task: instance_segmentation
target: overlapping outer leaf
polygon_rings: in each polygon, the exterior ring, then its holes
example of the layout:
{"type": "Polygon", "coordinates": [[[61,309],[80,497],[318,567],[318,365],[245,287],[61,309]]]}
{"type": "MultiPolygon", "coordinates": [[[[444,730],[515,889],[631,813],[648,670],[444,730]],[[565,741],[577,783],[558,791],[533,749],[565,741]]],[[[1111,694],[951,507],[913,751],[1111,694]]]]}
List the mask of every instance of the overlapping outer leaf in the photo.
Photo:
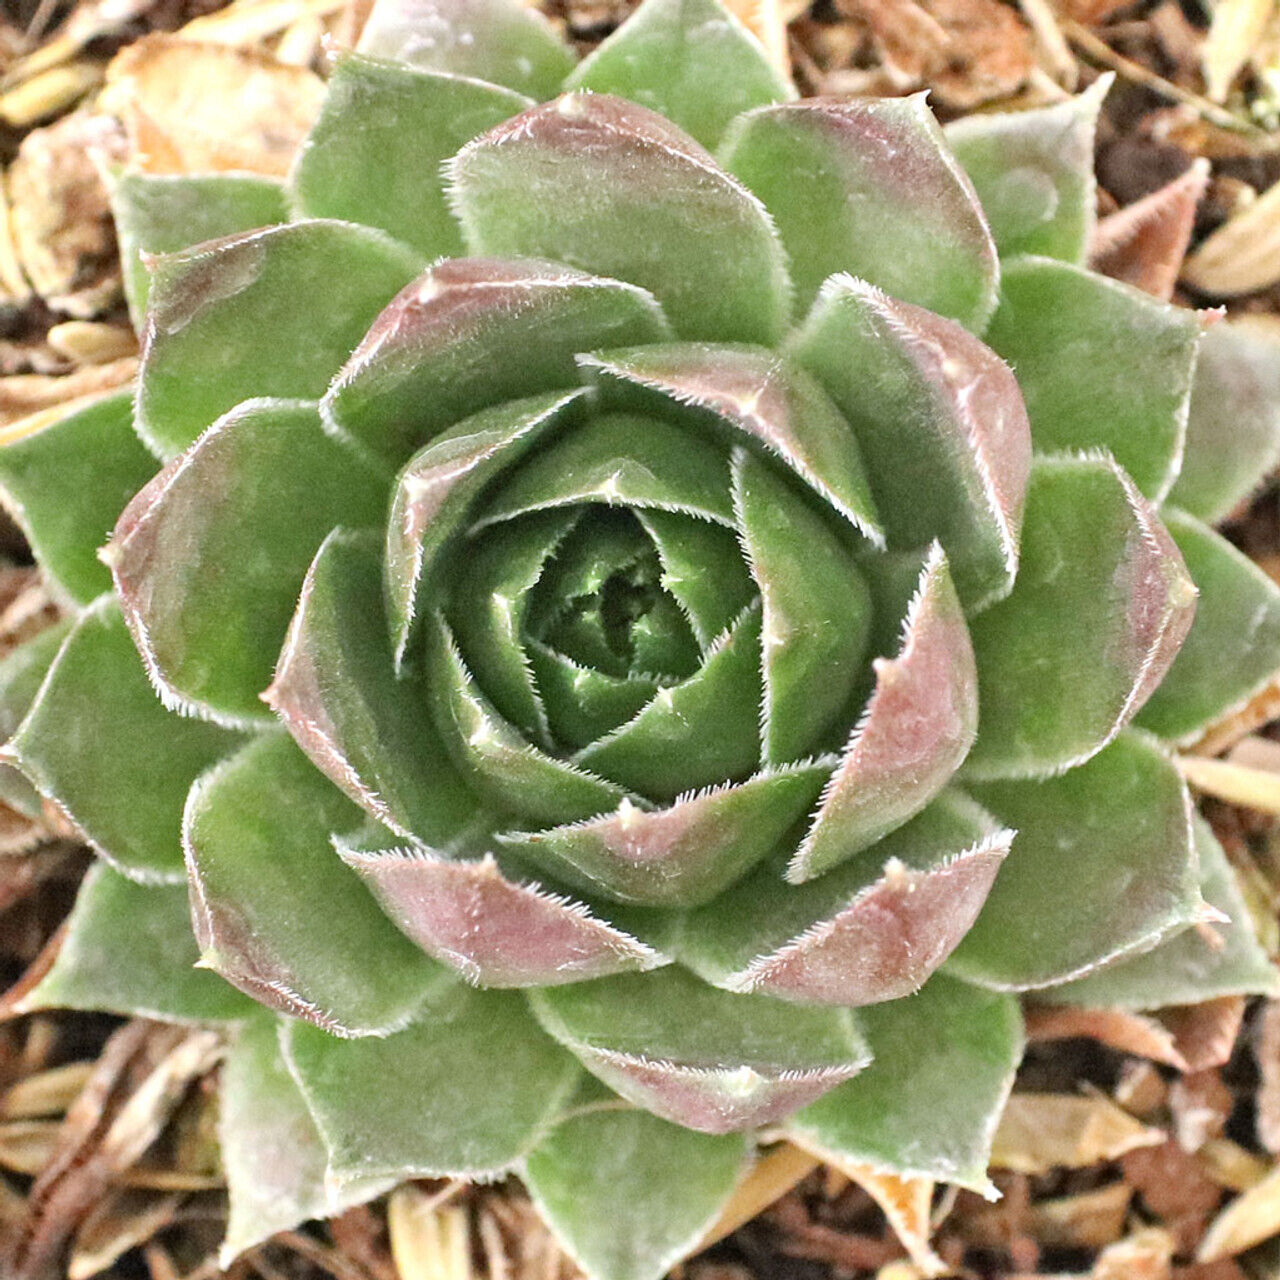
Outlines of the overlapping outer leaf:
{"type": "Polygon", "coordinates": [[[339,56],[317,124],[284,186],[242,175],[114,176],[130,303],[145,329],[133,443],[125,397],[106,398],[57,423],[27,422],[0,456],[0,481],[52,577],[86,612],[4,663],[0,711],[14,760],[111,860],[86,881],[58,961],[29,999],[196,1021],[245,1021],[227,1059],[221,1124],[232,1205],[225,1259],[280,1227],[363,1200],[400,1177],[524,1174],[553,1231],[598,1280],[655,1280],[705,1232],[731,1193],[753,1128],[780,1123],[808,1151],[887,1174],[988,1189],[983,1166],[1022,1043],[1015,996],[1138,1007],[1274,988],[1221,855],[1160,746],[1128,723],[1187,739],[1258,690],[1280,666],[1275,589],[1204,525],[1244,499],[1279,447],[1266,341],[1241,328],[1210,330],[1190,394],[1200,320],[1085,270],[1093,207],[1089,154],[1101,88],[1063,105],[938,128],[922,102],[797,102],[753,38],[713,0],[651,0],[581,65],[547,23],[514,0],[376,0],[357,51],[339,56]],[[114,605],[94,552],[113,520],[114,605]],[[1219,952],[1205,950],[1206,921],[1230,915],[1219,952]]]}

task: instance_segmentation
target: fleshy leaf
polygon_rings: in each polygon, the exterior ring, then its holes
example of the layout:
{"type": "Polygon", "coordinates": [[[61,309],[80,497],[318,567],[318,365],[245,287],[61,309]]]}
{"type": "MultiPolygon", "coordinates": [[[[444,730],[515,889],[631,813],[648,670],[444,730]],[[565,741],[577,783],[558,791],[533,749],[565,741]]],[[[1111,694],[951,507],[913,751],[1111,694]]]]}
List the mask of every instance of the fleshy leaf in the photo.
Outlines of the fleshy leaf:
{"type": "Polygon", "coordinates": [[[1100,107],[1114,77],[1102,76],[1085,92],[1061,102],[1017,112],[977,112],[944,127],[945,140],[973,183],[1001,256],[1032,253],[1082,264],[1095,222],[1094,138],[1100,107]]]}
{"type": "Polygon", "coordinates": [[[733,116],[749,109],[795,98],[795,89],[779,72],[760,43],[735,16],[715,0],[650,0],[579,64],[564,84],[566,89],[612,94],[639,104],[666,117],[705,147],[715,148],[733,116]]]}
{"type": "Polygon", "coordinates": [[[154,259],[135,426],[145,442],[165,458],[184,450],[215,419],[249,397],[318,398],[386,304],[421,268],[421,258],[380,231],[337,221],[315,220],[233,236],[154,259]]]}
{"type": "Polygon", "coordinates": [[[134,325],[140,329],[145,315],[150,282],[145,256],[172,253],[209,240],[287,221],[285,194],[280,181],[249,173],[157,174],[123,171],[110,175],[109,188],[113,217],[121,249],[125,291],[134,325]]]}
{"type": "Polygon", "coordinates": [[[1280,341],[1268,331],[1227,320],[1214,325],[1204,334],[1196,367],[1188,418],[1185,455],[1170,500],[1205,522],[1215,523],[1225,518],[1252,495],[1280,459],[1280,341]]]}
{"type": "Polygon", "coordinates": [[[186,795],[195,776],[237,746],[241,737],[217,726],[171,715],[155,696],[116,603],[105,596],[80,616],[55,660],[31,708],[5,749],[7,758],[20,767],[42,793],[57,804],[117,871],[142,883],[182,881],[181,819],[186,795]]]}
{"type": "Polygon", "coordinates": [[[761,445],[786,464],[876,546],[883,543],[879,520],[860,461],[857,438],[818,384],[801,369],[764,348],[696,343],[654,345],[585,356],[580,360],[586,372],[620,401],[692,418],[697,422],[730,427],[761,445]]]}
{"type": "Polygon", "coordinates": [[[860,277],[890,294],[980,331],[996,306],[999,272],[995,246],[970,182],[952,156],[922,93],[904,99],[862,100],[823,98],[753,110],[732,123],[719,153],[727,168],[761,199],[775,219],[791,262],[799,307],[807,308],[828,276],[843,271],[860,277]]]}
{"type": "Polygon", "coordinates": [[[1178,743],[1193,741],[1211,724],[1239,708],[1280,673],[1280,587],[1252,561],[1215,532],[1192,517],[1166,508],[1161,516],[1180,551],[1199,592],[1194,622],[1173,664],[1140,713],[1137,724],[1178,743]]]}
{"type": "Polygon", "coordinates": [[[1112,965],[1085,978],[1037,993],[1036,1000],[1093,1007],[1151,1010],[1174,1005],[1196,1004],[1226,996],[1261,994],[1275,996],[1277,989],[1277,971],[1254,935],[1249,913],[1228,858],[1205,820],[1195,813],[1191,823],[1199,861],[1199,881],[1206,902],[1227,918],[1205,926],[1188,929],[1147,953],[1112,965]]]}
{"type": "Polygon", "coordinates": [[[587,905],[541,885],[498,863],[492,854],[468,859],[450,857],[419,846],[389,845],[385,841],[364,839],[338,843],[339,855],[367,882],[386,914],[419,946],[475,985],[487,988],[540,986],[579,981],[630,970],[647,970],[669,962],[667,957],[591,910],[587,905]]]}
{"type": "Polygon", "coordinates": [[[239,1254],[310,1219],[333,1217],[392,1188],[394,1177],[332,1184],[326,1180],[327,1153],[305,1101],[281,1054],[276,1020],[260,1016],[241,1028],[225,1056],[219,1078],[218,1137],[230,1204],[225,1238],[219,1254],[220,1265],[227,1269],[239,1254]]]}
{"type": "Polygon", "coordinates": [[[977,777],[1043,776],[1079,764],[1104,747],[1129,722],[1166,674],[1193,620],[1195,591],[1178,548],[1124,472],[1108,457],[1061,457],[1040,459],[1033,469],[1022,539],[1022,561],[1013,594],[969,623],[977,662],[980,714],[979,738],[969,757],[968,772],[977,777]]]}
{"type": "Polygon", "coordinates": [[[747,1145],[743,1136],[698,1134],[641,1111],[594,1111],[564,1119],[527,1157],[521,1174],[536,1206],[562,1246],[586,1273],[600,1280],[659,1280],[694,1248],[727,1203],[747,1162],[747,1145]]]}
{"type": "Polygon", "coordinates": [[[578,751],[637,715],[667,682],[645,676],[617,677],[589,666],[582,665],[545,644],[532,640],[527,646],[529,665],[546,709],[551,737],[559,747],[578,751]]]}
{"type": "Polygon", "coordinates": [[[979,919],[955,953],[951,965],[958,976],[996,990],[1027,990],[1061,983],[1153,947],[1196,921],[1204,910],[1197,883],[1197,866],[1191,831],[1189,795],[1179,773],[1152,740],[1129,730],[1087,763],[1049,780],[995,782],[971,788],[980,802],[1019,833],[979,919]]]}
{"type": "Polygon", "coordinates": [[[759,607],[751,606],[708,652],[701,668],[685,682],[663,688],[637,716],[574,757],[580,766],[655,800],[671,800],[684,791],[747,777],[760,761],[759,712],[763,690],[761,675],[761,623],[759,607]]]}
{"type": "Polygon", "coordinates": [[[1016,368],[1037,452],[1102,448],[1111,452],[1146,496],[1158,502],[1167,494],[1177,475],[1185,440],[1190,390],[1201,326],[1196,313],[1157,301],[1124,284],[1049,258],[1026,257],[1005,263],[1000,305],[985,336],[990,345],[1016,368]]]}
{"type": "Polygon", "coordinates": [[[1209,161],[1202,158],[1194,162],[1182,175],[1141,199],[1107,216],[1098,224],[1091,241],[1089,261],[1092,268],[1162,300],[1171,300],[1194,229],[1197,208],[1206,190],[1210,169],[1209,161]]]}
{"type": "Polygon", "coordinates": [[[390,302],[340,373],[323,401],[323,410],[336,431],[353,438],[396,465],[441,430],[479,410],[517,398],[578,386],[574,357],[580,351],[619,343],[660,341],[670,330],[652,295],[634,285],[583,273],[557,263],[489,258],[469,258],[438,263],[390,302]]]}
{"type": "Polygon", "coordinates": [[[450,755],[480,793],[498,809],[517,813],[527,820],[550,823],[580,820],[616,806],[623,793],[615,784],[537,749],[501,716],[476,685],[443,618],[426,621],[426,679],[429,701],[436,725],[450,755]]]}
{"type": "Polygon", "coordinates": [[[763,759],[766,764],[783,764],[818,749],[824,734],[847,704],[862,676],[861,665],[869,634],[871,605],[869,590],[848,553],[828,525],[767,463],[742,451],[733,461],[734,495],[744,547],[762,595],[763,722],[763,759]]]}
{"type": "Polygon", "coordinates": [[[533,104],[529,98],[492,84],[458,76],[434,73],[359,55],[341,57],[331,74],[321,112],[298,155],[290,179],[293,208],[299,216],[336,218],[380,228],[429,257],[452,256],[462,253],[462,236],[445,200],[441,164],[470,139],[533,104]]]}
{"type": "Polygon", "coordinates": [[[979,807],[961,794],[943,795],[921,814],[851,862],[800,887],[786,885],[774,865],[766,865],[708,905],[681,918],[673,945],[679,959],[709,982],[731,991],[758,993],[801,1003],[854,1007],[898,999],[913,993],[947,959],[978,915],[1013,838],[979,807]]]}
{"type": "Polygon", "coordinates": [[[809,810],[829,770],[818,764],[793,766],[761,774],[742,783],[693,793],[660,810],[646,812],[624,801],[614,812],[570,826],[534,832],[508,832],[498,836],[500,844],[552,876],[608,898],[631,903],[667,906],[693,906],[709,900],[777,849],[791,827],[809,810]]]}
{"type": "Polygon", "coordinates": [[[851,1161],[905,1177],[929,1178],[989,1194],[991,1187],[986,1171],[993,1136],[1023,1050],[1023,1032],[1017,1001],[1006,995],[981,991],[939,974],[911,998],[868,1007],[860,1015],[874,1059],[863,1073],[798,1113],[787,1124],[788,1132],[806,1149],[839,1161],[851,1161]]]}
{"type": "Polygon", "coordinates": [[[946,557],[935,543],[922,570],[903,623],[901,646],[894,659],[879,658],[873,663],[877,685],[847,744],[842,760],[828,782],[810,828],[787,870],[787,879],[796,884],[817,877],[877,841],[921,811],[948,783],[974,742],[978,720],[977,680],[969,634],[949,573],[946,557]]]}
{"type": "MultiPolygon", "coordinates": [[[[73,620],[66,618],[42,630],[32,638],[17,645],[0,660],[0,742],[7,742],[29,710],[62,644],[71,628],[73,620]]],[[[0,762],[0,802],[29,817],[40,819],[43,803],[40,794],[14,765],[0,762]]],[[[38,834],[32,840],[39,843],[38,834]]]]}
{"type": "Polygon", "coordinates": [[[398,477],[387,523],[386,568],[385,575],[392,641],[397,668],[401,667],[424,602],[438,594],[430,589],[439,585],[436,562],[444,548],[463,531],[471,507],[480,492],[504,469],[510,467],[555,428],[580,415],[583,391],[552,393],[494,406],[465,419],[414,454],[398,477]]]}
{"type": "Polygon", "coordinates": [[[107,554],[125,616],[164,704],[238,726],[268,719],[259,696],[270,680],[306,570],[321,540],[337,524],[368,527],[380,523],[385,505],[385,483],[359,456],[324,434],[315,403],[250,400],[228,412],[138,494],[120,517],[107,554]]]}
{"type": "Polygon", "coordinates": [[[734,522],[727,459],[710,443],[690,438],[688,432],[673,423],[632,414],[610,413],[593,417],[582,428],[568,433],[540,450],[509,477],[487,504],[476,529],[529,512],[592,503],[680,512],[733,527],[734,522]]]}
{"type": "Polygon", "coordinates": [[[339,1036],[383,1035],[407,1023],[425,1002],[453,984],[447,972],[431,962],[387,920],[357,876],[342,863],[330,845],[330,832],[357,827],[362,815],[299,751],[287,735],[263,735],[201,777],[191,791],[184,822],[184,840],[192,898],[192,917],[203,963],[267,1006],[313,1022],[339,1036]]]}
{"type": "Polygon", "coordinates": [[[361,53],[403,62],[414,67],[487,81],[539,99],[552,96],[575,64],[575,56],[542,14],[515,0],[376,0],[362,31],[358,47],[361,53]]]}
{"type": "Polygon", "coordinates": [[[631,281],[652,292],[682,338],[771,343],[781,336],[791,309],[790,286],[783,247],[763,206],[689,137],[658,114],[606,94],[572,94],[521,114],[464,147],[450,166],[453,204],[471,253],[528,255],[561,261],[595,273],[631,281]]]}
{"type": "Polygon", "coordinates": [[[1030,430],[1019,387],[1011,370],[985,345],[955,323],[895,299],[852,277],[837,276],[826,283],[814,308],[789,345],[801,362],[818,378],[855,430],[893,549],[914,549],[938,538],[946,550],[963,602],[977,610],[1009,593],[1017,568],[1019,535],[1030,463],[1030,430]]]}
{"type": "Polygon", "coordinates": [[[476,991],[460,985],[446,1005],[426,1019],[388,1037],[340,1040],[300,1021],[288,1023],[284,1043],[286,1055],[328,1149],[330,1175],[340,1182],[369,1177],[492,1177],[504,1172],[530,1150],[561,1110],[581,1076],[578,1064],[539,1029],[518,992],[476,991]]]}
{"type": "Polygon", "coordinates": [[[682,969],[671,967],[647,974],[630,974],[530,992],[530,999],[542,1025],[580,1058],[589,1071],[624,1097],[660,1117],[705,1133],[725,1133],[771,1123],[799,1108],[860,1071],[870,1058],[850,1010],[806,1008],[759,996],[730,994],[704,984],[682,969]]]}
{"type": "Polygon", "coordinates": [[[139,885],[98,862],[86,875],[67,923],[65,935],[51,969],[22,1000],[20,1010],[63,1008],[100,1011],[183,1023],[228,1021],[250,1016],[257,1006],[216,975],[196,967],[198,959],[185,884],[139,885]]]}
{"type": "Polygon", "coordinates": [[[475,816],[477,803],[453,767],[423,711],[426,695],[417,671],[396,678],[384,615],[381,587],[382,555],[377,535],[355,535],[336,529],[324,542],[309,569],[272,684],[264,697],[310,760],[366,812],[402,835],[413,835],[438,848],[455,839],[475,816]]]}
{"type": "Polygon", "coordinates": [[[21,527],[40,566],[53,585],[77,603],[86,604],[110,587],[110,575],[96,554],[126,503],[155,471],[155,461],[132,431],[132,392],[124,390],[54,418],[32,431],[0,430],[0,494],[8,511],[21,527]]]}

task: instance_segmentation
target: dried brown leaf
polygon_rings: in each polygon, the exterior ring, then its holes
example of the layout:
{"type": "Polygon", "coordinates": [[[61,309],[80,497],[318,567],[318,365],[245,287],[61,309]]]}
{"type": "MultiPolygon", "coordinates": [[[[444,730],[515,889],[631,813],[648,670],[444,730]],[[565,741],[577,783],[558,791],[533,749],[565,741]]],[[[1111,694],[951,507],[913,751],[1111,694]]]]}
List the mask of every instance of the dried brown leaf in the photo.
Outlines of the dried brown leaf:
{"type": "Polygon", "coordinates": [[[861,1187],[879,1205],[894,1232],[923,1278],[936,1277],[948,1274],[949,1268],[931,1247],[932,1225],[930,1213],[934,1184],[931,1180],[920,1178],[906,1179],[862,1165],[841,1161],[836,1166],[861,1187]]]}
{"type": "Polygon", "coordinates": [[[268,38],[279,34],[305,18],[319,19],[336,14],[342,7],[344,0],[238,0],[214,12],[196,17],[182,27],[178,34],[185,40],[252,48],[268,38]]]}
{"type": "Polygon", "coordinates": [[[0,1096],[0,1118],[7,1120],[54,1116],[62,1114],[84,1087],[92,1070],[92,1064],[88,1062],[72,1062],[30,1075],[16,1082],[0,1096]]]}
{"type": "Polygon", "coordinates": [[[1231,748],[1260,727],[1280,717],[1280,681],[1276,681],[1254,694],[1244,706],[1237,709],[1209,728],[1198,742],[1188,750],[1195,755],[1216,756],[1231,748]]]}
{"type": "Polygon", "coordinates": [[[1122,1157],[1121,1164],[1126,1184],[1140,1195],[1145,1209],[1156,1216],[1177,1239],[1180,1253],[1192,1251],[1221,1200],[1221,1187],[1206,1174],[1198,1161],[1176,1142],[1166,1142],[1160,1146],[1135,1150],[1122,1157]]]}
{"type": "Polygon", "coordinates": [[[79,320],[69,320],[53,326],[46,335],[47,342],[54,351],[74,364],[99,366],[138,355],[138,342],[132,330],[121,325],[79,320]]]}
{"type": "Polygon", "coordinates": [[[137,373],[138,361],[134,356],[104,364],[88,366],[65,375],[21,374],[0,378],[0,444],[37,430],[70,408],[129,384],[137,373]]]}
{"type": "Polygon", "coordinates": [[[1280,816],[1280,775],[1271,771],[1244,766],[1223,760],[1184,755],[1177,758],[1176,762],[1183,775],[1191,786],[1202,793],[1227,802],[1268,814],[1280,816]]]}
{"type": "Polygon", "coordinates": [[[111,63],[102,102],[123,119],[135,161],[148,172],[169,173],[232,170],[283,176],[288,172],[294,153],[313,122],[323,95],[323,82],[308,69],[285,65],[264,52],[211,43],[200,43],[164,35],[150,35],[122,50],[111,63]]]}
{"type": "Polygon", "coordinates": [[[819,1158],[790,1143],[780,1143],[760,1155],[745,1178],[739,1183],[716,1223],[711,1227],[691,1252],[699,1252],[725,1237],[783,1196],[819,1165],[819,1158]]]}
{"type": "Polygon", "coordinates": [[[1186,1061],[1178,1050],[1173,1033],[1152,1016],[1115,1009],[1097,1009],[1068,1006],[1030,1006],[1025,1013],[1026,1031],[1028,1042],[1049,1041],[1079,1037],[1091,1038],[1116,1050],[1170,1065],[1181,1070],[1187,1069],[1186,1061]]]}
{"type": "Polygon", "coordinates": [[[15,128],[26,128],[66,111],[98,85],[103,79],[102,63],[87,59],[79,59],[44,71],[10,88],[0,91],[0,120],[15,128]]]}
{"type": "Polygon", "coordinates": [[[1264,289],[1280,280],[1280,183],[1276,183],[1240,212],[1214,231],[1187,259],[1181,275],[1186,282],[1208,294],[1219,297],[1234,297],[1264,289]]]}
{"type": "Polygon", "coordinates": [[[392,1255],[401,1280],[474,1280],[470,1252],[469,1214],[465,1206],[433,1204],[431,1196],[415,1184],[408,1184],[393,1191],[388,1204],[388,1222],[392,1255]]]}
{"type": "Polygon", "coordinates": [[[1225,102],[1236,77],[1253,55],[1274,12],[1274,0],[1216,0],[1211,10],[1211,23],[1201,51],[1207,97],[1216,102],[1225,102]]]}
{"type": "MultiPolygon", "coordinates": [[[[1186,1069],[1191,1072],[1202,1072],[1225,1063],[1230,1056],[1243,1020],[1245,1005],[1244,997],[1226,996],[1195,1005],[1170,1007],[1159,1013],[1160,1022],[1172,1033],[1177,1050],[1187,1064],[1186,1069]]],[[[1217,935],[1211,935],[1210,940],[1220,945],[1217,935]]]]}
{"type": "Polygon", "coordinates": [[[1197,1259],[1206,1262],[1236,1255],[1251,1247],[1280,1233],[1280,1168],[1273,1168],[1267,1177],[1229,1203],[1207,1230],[1196,1252],[1197,1259]]]}
{"type": "Polygon", "coordinates": [[[1010,1097],[995,1136],[991,1160],[992,1167],[1039,1175],[1058,1167],[1078,1168],[1118,1157],[1137,1148],[1156,1145],[1166,1140],[1166,1135],[1161,1129],[1145,1126],[1102,1095],[1081,1096],[1016,1092],[1010,1097]]]}
{"type": "Polygon", "coordinates": [[[1145,1228],[1103,1250],[1091,1273],[1092,1280],[1166,1280],[1171,1274],[1175,1243],[1168,1233],[1158,1228],[1145,1228]]]}
{"type": "Polygon", "coordinates": [[[1195,1158],[1208,1177],[1220,1186],[1231,1191],[1244,1191],[1262,1181],[1270,1169],[1266,1161],[1227,1138],[1216,1138],[1208,1140],[1196,1153],[1195,1158]]]}
{"type": "Polygon", "coordinates": [[[1134,1190],[1124,1182],[1114,1182],[1092,1190],[1063,1197],[1041,1200],[1029,1206],[1026,1221],[1027,1232],[1042,1246],[1070,1248],[1099,1249],[1119,1239],[1123,1231],[1134,1190]]]}
{"type": "Polygon", "coordinates": [[[67,1268],[67,1280],[89,1280],[114,1264],[125,1252],[144,1243],[173,1222],[183,1198],[178,1195],[161,1195],[133,1190],[111,1193],[97,1205],[84,1221],[76,1234],[67,1268]]]}

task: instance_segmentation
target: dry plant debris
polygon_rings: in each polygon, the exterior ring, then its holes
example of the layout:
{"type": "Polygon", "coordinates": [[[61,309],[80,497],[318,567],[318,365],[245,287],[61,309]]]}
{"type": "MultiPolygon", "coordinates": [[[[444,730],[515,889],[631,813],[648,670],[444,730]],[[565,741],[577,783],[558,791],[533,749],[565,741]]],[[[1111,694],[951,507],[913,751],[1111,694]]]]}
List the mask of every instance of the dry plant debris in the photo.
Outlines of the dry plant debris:
{"type": "MultiPolygon", "coordinates": [[[[760,1163],[684,1275],[689,1280],[816,1280],[820,1277],[1069,1276],[1108,1280],[1244,1280],[1280,1274],[1280,1003],[1246,1011],[1238,1000],[1147,1016],[1052,1009],[1030,1011],[1032,1049],[996,1140],[998,1202],[821,1163],[815,1155],[781,1143],[760,1163]]],[[[1167,0],[736,0],[737,12],[812,91],[901,94],[927,88],[943,114],[1057,100],[1108,68],[1120,79],[1106,106],[1099,151],[1101,220],[1093,262],[1149,290],[1280,322],[1280,10],[1274,0],[1216,0],[1209,11],[1167,0]]],[[[349,35],[362,19],[360,0],[239,0],[225,7],[189,0],[43,1],[0,11],[0,435],[28,431],[44,410],[128,382],[135,369],[101,167],[127,155],[156,173],[218,168],[281,174],[317,103],[325,34],[349,35]]],[[[4,985],[20,984],[0,1009],[0,1248],[16,1241],[14,1278],[214,1280],[222,1205],[207,1082],[219,1050],[211,1033],[78,1015],[15,1016],[16,997],[51,947],[86,861],[55,814],[14,804],[0,791],[0,958],[4,985]]],[[[232,1265],[230,1280],[569,1280],[577,1273],[541,1226],[517,1184],[480,1188],[416,1183],[310,1231],[285,1233],[232,1265]]],[[[1181,759],[1232,859],[1262,935],[1280,956],[1280,689],[1266,689],[1181,759]]],[[[12,528],[0,532],[0,649],[55,617],[12,528]]],[[[1280,496],[1270,487],[1230,527],[1239,544],[1280,579],[1280,496]]],[[[547,8],[584,47],[604,36],[630,8],[625,0],[551,0],[547,8]]]]}

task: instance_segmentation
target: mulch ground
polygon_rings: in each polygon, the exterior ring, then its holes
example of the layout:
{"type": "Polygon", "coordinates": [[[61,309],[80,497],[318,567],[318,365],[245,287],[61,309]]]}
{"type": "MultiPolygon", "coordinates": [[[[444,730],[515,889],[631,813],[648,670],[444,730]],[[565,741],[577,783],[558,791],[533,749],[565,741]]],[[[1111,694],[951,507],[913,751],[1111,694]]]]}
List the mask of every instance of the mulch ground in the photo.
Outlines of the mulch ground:
{"type": "MultiPolygon", "coordinates": [[[[932,1201],[933,1249],[962,1276],[1088,1276],[1100,1280],[1264,1280],[1280,1273],[1280,1006],[1218,1002],[1147,1028],[1157,1046],[1133,1054],[1133,1027],[1042,1026],[1019,1077],[1015,1106],[999,1143],[999,1203],[939,1191],[932,1201]]],[[[1193,232],[1198,248],[1177,297],[1191,305],[1220,304],[1280,326],[1280,211],[1257,198],[1280,179],[1280,6],[1273,0],[1217,0],[1213,16],[1194,1],[1022,0],[770,0],[754,14],[778,38],[805,92],[899,94],[926,89],[943,119],[1002,105],[1051,100],[1115,71],[1097,142],[1100,212],[1112,212],[1157,191],[1205,156],[1213,167],[1193,232]]],[[[120,296],[119,264],[93,153],[124,154],[130,141],[113,117],[109,66],[121,50],[159,32],[219,43],[227,51],[193,100],[184,96],[182,54],[160,40],[136,46],[152,125],[178,148],[232,168],[247,149],[259,167],[284,166],[297,132],[287,114],[238,121],[228,137],[225,108],[251,77],[308,78],[323,56],[324,36],[359,20],[358,0],[244,0],[227,8],[205,0],[8,0],[0,6],[0,427],[70,398],[128,382],[137,352],[120,296]]],[[[25,1239],[23,1270],[5,1279],[213,1280],[225,1205],[217,1168],[212,1077],[190,1068],[182,1030],[77,1013],[8,1017],[0,1001],[0,1240],[25,1239]]],[[[577,1272],[538,1223],[517,1183],[479,1190],[424,1182],[333,1221],[284,1234],[235,1263],[232,1280],[570,1280],[577,1272]]],[[[679,1269],[688,1280],[917,1280],[920,1275],[869,1193],[838,1171],[792,1163],[778,1174],[771,1205],[679,1269]]],[[[22,982],[51,950],[89,856],[53,816],[35,826],[0,808],[0,991],[22,982]]],[[[1239,872],[1264,941],[1280,955],[1280,819],[1208,798],[1204,806],[1239,872]]],[[[0,649],[39,629],[53,613],[16,529],[0,524],[0,649]]],[[[1226,531],[1268,571],[1280,578],[1280,489],[1271,485],[1226,531]]],[[[585,49],[609,33],[631,8],[627,0],[548,0],[546,8],[585,49]]],[[[1275,696],[1214,747],[1247,735],[1248,759],[1273,772],[1275,696]]]]}

